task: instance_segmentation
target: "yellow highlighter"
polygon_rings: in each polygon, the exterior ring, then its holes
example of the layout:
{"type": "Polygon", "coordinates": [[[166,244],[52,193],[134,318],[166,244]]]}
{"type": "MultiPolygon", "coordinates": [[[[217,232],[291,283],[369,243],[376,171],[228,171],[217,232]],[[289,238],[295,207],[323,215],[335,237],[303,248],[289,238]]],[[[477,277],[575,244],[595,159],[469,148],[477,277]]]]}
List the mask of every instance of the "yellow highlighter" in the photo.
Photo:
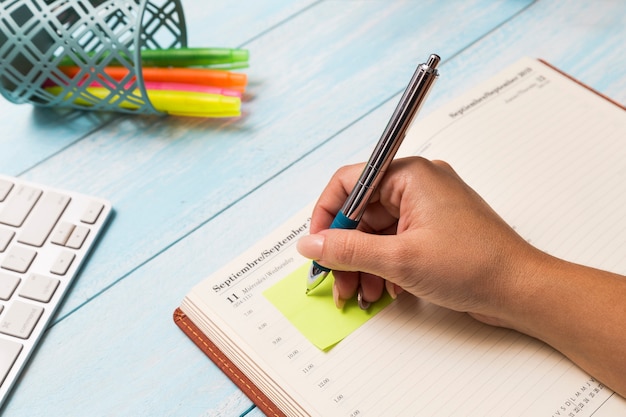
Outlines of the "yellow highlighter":
{"type": "MultiPolygon", "coordinates": [[[[217,94],[171,90],[147,90],[148,99],[156,110],[172,115],[195,117],[236,117],[241,115],[241,98],[234,96],[226,96],[217,94]]],[[[122,95],[103,87],[88,87],[75,98],[73,92],[66,92],[64,100],[71,101],[80,106],[92,106],[99,101],[103,101],[121,108],[133,110],[138,109],[143,103],[140,90],[134,90],[133,95],[127,94],[122,95]]],[[[64,91],[62,86],[46,87],[46,91],[54,95],[61,95],[64,91]]]]}

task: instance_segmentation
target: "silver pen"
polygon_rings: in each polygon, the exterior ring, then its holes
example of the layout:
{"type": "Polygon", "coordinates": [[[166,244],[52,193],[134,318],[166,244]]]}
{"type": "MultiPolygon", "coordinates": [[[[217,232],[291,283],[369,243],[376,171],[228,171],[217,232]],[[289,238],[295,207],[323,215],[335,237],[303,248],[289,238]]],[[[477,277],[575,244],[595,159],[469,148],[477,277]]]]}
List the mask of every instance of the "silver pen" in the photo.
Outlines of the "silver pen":
{"type": "MultiPolygon", "coordinates": [[[[426,63],[420,64],[416,70],[375,148],[359,179],[339,212],[329,228],[353,229],[357,227],[373,193],[398,150],[412,121],[420,108],[439,74],[436,68],[440,61],[440,57],[432,53],[426,63]]],[[[313,261],[309,273],[306,290],[307,294],[321,283],[331,270],[313,261]]],[[[358,298],[360,307],[365,309],[370,305],[362,299],[362,293],[359,287],[358,298]]]]}

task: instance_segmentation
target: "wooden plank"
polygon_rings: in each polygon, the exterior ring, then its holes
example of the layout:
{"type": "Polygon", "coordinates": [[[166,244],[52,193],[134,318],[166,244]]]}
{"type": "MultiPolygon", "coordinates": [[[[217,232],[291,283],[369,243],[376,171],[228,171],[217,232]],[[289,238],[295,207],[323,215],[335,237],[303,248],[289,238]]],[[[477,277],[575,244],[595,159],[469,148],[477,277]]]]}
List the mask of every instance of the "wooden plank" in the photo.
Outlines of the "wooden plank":
{"type": "Polygon", "coordinates": [[[624,52],[624,31],[626,27],[626,3],[616,1],[607,1],[599,3],[588,3],[577,1],[569,3],[539,1],[511,20],[445,64],[447,89],[442,91],[440,82],[438,89],[442,92],[431,99],[432,106],[437,107],[457,93],[468,89],[489,74],[493,74],[524,56],[544,59],[620,103],[626,103],[626,56],[624,52]]]}
{"type": "Polygon", "coordinates": [[[0,135],[0,165],[2,172],[8,175],[18,175],[34,165],[84,137],[117,116],[112,114],[92,113],[88,114],[78,111],[35,108],[28,104],[16,105],[3,98],[0,101],[0,125],[5,127],[0,135]]]}

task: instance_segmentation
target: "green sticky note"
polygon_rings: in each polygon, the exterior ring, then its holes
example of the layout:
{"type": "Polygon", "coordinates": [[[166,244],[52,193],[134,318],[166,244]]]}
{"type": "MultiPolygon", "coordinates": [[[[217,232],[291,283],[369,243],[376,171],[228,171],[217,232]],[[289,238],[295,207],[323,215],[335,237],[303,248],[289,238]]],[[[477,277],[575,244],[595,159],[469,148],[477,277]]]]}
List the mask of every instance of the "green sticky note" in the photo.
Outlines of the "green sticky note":
{"type": "Polygon", "coordinates": [[[386,292],[380,300],[372,304],[368,310],[360,310],[356,299],[348,300],[342,310],[337,309],[333,301],[332,290],[333,278],[331,274],[316,288],[307,295],[305,292],[306,288],[306,280],[310,264],[307,263],[262,293],[309,341],[322,350],[328,350],[358,328],[388,305],[393,300],[386,292]]]}

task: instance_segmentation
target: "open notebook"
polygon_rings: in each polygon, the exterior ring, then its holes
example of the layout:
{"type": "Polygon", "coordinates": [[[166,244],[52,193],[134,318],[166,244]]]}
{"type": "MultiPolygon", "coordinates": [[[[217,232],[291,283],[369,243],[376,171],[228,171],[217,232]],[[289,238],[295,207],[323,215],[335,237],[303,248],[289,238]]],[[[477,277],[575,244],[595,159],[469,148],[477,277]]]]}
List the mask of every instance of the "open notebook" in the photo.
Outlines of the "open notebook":
{"type": "MultiPolygon", "coordinates": [[[[626,402],[550,347],[517,332],[483,325],[465,315],[430,305],[405,294],[332,340],[317,344],[306,321],[299,328],[293,311],[285,313],[270,295],[278,285],[300,273],[304,292],[305,275],[298,271],[308,262],[295,251],[296,238],[307,232],[310,207],[190,290],[173,316],[178,326],[269,416],[477,416],[613,416],[626,414],[626,402]]],[[[524,237],[547,252],[573,261],[626,274],[626,217],[622,214],[626,198],[626,109],[580,84],[541,61],[526,58],[413,125],[399,153],[446,160],[524,237]]]]}

